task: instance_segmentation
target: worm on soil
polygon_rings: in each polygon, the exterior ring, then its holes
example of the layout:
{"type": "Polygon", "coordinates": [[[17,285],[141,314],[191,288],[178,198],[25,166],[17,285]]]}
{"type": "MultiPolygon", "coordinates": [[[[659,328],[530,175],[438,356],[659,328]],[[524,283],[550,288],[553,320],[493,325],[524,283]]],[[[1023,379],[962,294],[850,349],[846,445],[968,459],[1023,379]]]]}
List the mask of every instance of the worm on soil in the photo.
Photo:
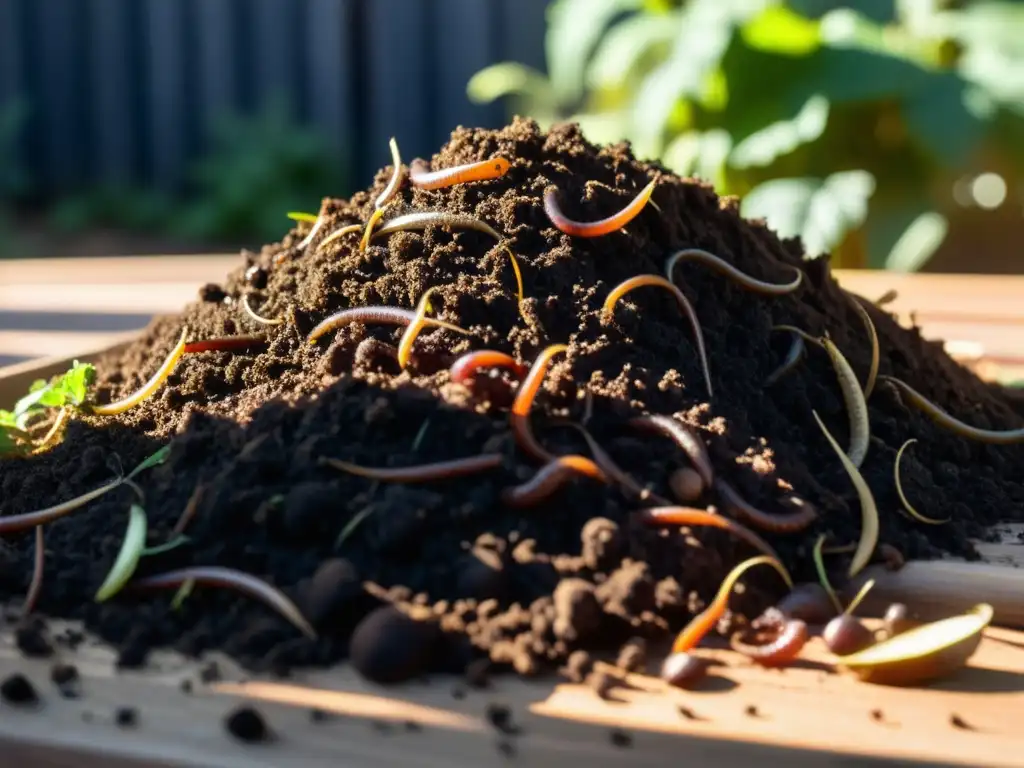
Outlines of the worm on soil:
{"type": "Polygon", "coordinates": [[[485,222],[473,216],[437,211],[422,211],[400,215],[387,221],[372,234],[373,238],[386,236],[400,231],[415,230],[423,230],[430,226],[443,226],[453,229],[469,229],[484,233],[499,241],[503,238],[495,229],[485,222]]]}
{"type": "Polygon", "coordinates": [[[503,461],[503,455],[491,453],[459,459],[405,467],[387,468],[367,467],[328,457],[320,457],[317,462],[322,466],[328,466],[347,473],[382,481],[411,483],[443,480],[475,474],[499,467],[503,461]]]}
{"type": "Polygon", "coordinates": [[[369,243],[373,229],[383,215],[384,206],[396,195],[401,183],[401,158],[396,140],[393,136],[389,141],[389,146],[392,158],[393,172],[391,177],[385,188],[375,201],[374,210],[367,222],[359,247],[360,251],[365,251],[369,243]]]}
{"type": "Polygon", "coordinates": [[[859,468],[863,462],[869,447],[870,433],[869,415],[864,393],[851,366],[835,344],[827,336],[822,338],[822,343],[828,354],[835,370],[848,413],[850,434],[847,454],[854,466],[859,468]]]}
{"type": "Polygon", "coordinates": [[[769,283],[758,280],[741,271],[721,258],[705,250],[698,248],[687,248],[675,252],[667,259],[665,267],[666,278],[671,281],[675,267],[680,261],[689,260],[697,261],[724,275],[747,290],[767,295],[784,295],[794,292],[800,287],[803,277],[803,271],[795,267],[796,277],[791,283],[781,284],[769,283]]]}
{"type": "Polygon", "coordinates": [[[568,455],[558,457],[547,463],[528,480],[521,484],[507,489],[501,494],[505,504],[515,507],[526,507],[535,505],[553,494],[572,478],[578,475],[582,475],[605,482],[607,478],[602,470],[591,460],[581,455],[568,455]]]}
{"type": "Polygon", "coordinates": [[[490,180],[503,177],[511,165],[505,158],[498,157],[482,161],[460,165],[449,168],[431,171],[428,163],[420,159],[413,160],[410,167],[410,180],[414,186],[428,190],[432,190],[469,182],[490,180]]]}
{"type": "Polygon", "coordinates": [[[96,415],[116,415],[128,410],[149,398],[163,383],[172,371],[185,351],[188,329],[184,328],[177,344],[171,351],[168,356],[154,375],[140,389],[124,398],[104,405],[94,405],[89,408],[96,415]]]}
{"type": "Polygon", "coordinates": [[[628,424],[633,427],[644,430],[658,432],[668,437],[675,442],[678,447],[682,449],[703,481],[705,487],[710,487],[714,482],[714,471],[704,442],[692,428],[671,417],[663,415],[643,415],[629,420],[628,424]]]}
{"type": "Polygon", "coordinates": [[[791,501],[796,501],[799,508],[796,512],[782,513],[772,513],[759,510],[749,503],[729,484],[720,478],[715,483],[715,487],[727,512],[763,530],[775,533],[794,533],[806,529],[818,516],[815,507],[804,500],[791,497],[791,501]]]}
{"type": "Polygon", "coordinates": [[[560,231],[571,236],[592,238],[605,235],[623,228],[641,212],[649,200],[658,180],[653,180],[647,185],[622,209],[609,217],[591,222],[580,222],[569,219],[561,210],[558,201],[558,189],[552,186],[546,190],[543,197],[545,211],[552,224],[560,231]]]}
{"type": "MultiPolygon", "coordinates": [[[[402,326],[407,326],[414,321],[416,314],[415,310],[388,306],[368,306],[345,309],[331,315],[319,323],[310,333],[307,338],[309,343],[314,343],[322,336],[329,332],[356,322],[367,324],[384,324],[402,326]]],[[[468,331],[456,325],[432,318],[425,318],[424,325],[432,327],[439,327],[468,336],[468,331]]]]}
{"type": "Polygon", "coordinates": [[[538,354],[525,378],[519,386],[510,414],[510,422],[513,434],[519,447],[533,458],[547,463],[555,459],[554,455],[541,446],[534,435],[529,420],[530,411],[537,393],[546,375],[553,356],[568,351],[568,345],[556,344],[547,347],[538,354]]]}
{"type": "Polygon", "coordinates": [[[916,509],[908,500],[903,490],[900,473],[900,464],[902,456],[907,447],[918,441],[915,439],[907,439],[899,449],[896,456],[894,466],[894,476],[897,493],[904,508],[907,513],[920,522],[928,524],[937,525],[943,524],[949,522],[949,518],[942,520],[931,518],[920,513],[916,509]]]}

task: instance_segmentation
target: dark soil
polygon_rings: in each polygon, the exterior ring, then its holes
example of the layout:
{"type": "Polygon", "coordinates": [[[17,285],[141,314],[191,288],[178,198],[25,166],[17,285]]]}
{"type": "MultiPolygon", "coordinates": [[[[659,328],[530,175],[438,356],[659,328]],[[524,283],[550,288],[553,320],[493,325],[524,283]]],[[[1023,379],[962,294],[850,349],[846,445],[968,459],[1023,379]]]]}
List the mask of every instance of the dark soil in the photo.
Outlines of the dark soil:
{"type": "MultiPolygon", "coordinates": [[[[265,351],[189,354],[154,398],[120,417],[75,419],[62,444],[39,458],[0,462],[0,511],[15,515],[71,498],[110,479],[113,455],[127,469],[170,440],[168,462],[141,476],[152,544],[164,542],[191,499],[190,543],[141,561],[140,575],[196,563],[226,566],[263,577],[290,594],[321,634],[310,642],[269,609],[231,591],[200,587],[175,611],[167,594],[124,594],[102,605],[92,599],[121,545],[132,493],[125,486],[48,527],[45,579],[39,606],[46,614],[79,619],[120,648],[129,663],[155,645],[172,645],[189,654],[220,647],[251,666],[275,670],[342,659],[363,616],[374,617],[357,634],[366,667],[387,680],[431,669],[460,670],[480,655],[527,675],[558,667],[576,650],[614,653],[630,637],[655,641],[676,630],[714,594],[724,573],[753,552],[721,531],[694,530],[690,535],[640,528],[631,519],[636,506],[611,488],[580,479],[535,509],[515,510],[502,506],[500,492],[536,472],[536,464],[516,450],[508,428],[509,379],[479,380],[472,390],[448,382],[447,366],[456,354],[485,347],[505,351],[528,363],[550,343],[569,343],[570,355],[556,359],[536,404],[534,424],[542,443],[555,453],[588,453],[576,432],[552,425],[555,416],[581,418],[587,393],[594,399],[590,430],[625,470],[663,496],[686,459],[668,440],[631,431],[624,422],[637,413],[671,414],[701,430],[716,470],[756,506],[775,512],[789,487],[817,506],[821,519],[807,532],[770,538],[798,580],[814,580],[809,547],[822,531],[839,544],[858,540],[861,513],[853,487],[811,416],[814,408],[844,445],[847,417],[832,366],[818,350],[774,387],[761,384],[785,356],[790,339],[769,329],[782,322],[831,337],[863,378],[870,358],[863,323],[821,259],[805,262],[799,241],[781,241],[761,223],[741,220],[736,201],[635,159],[627,146],[592,147],[569,125],[544,133],[521,119],[499,132],[459,129],[433,161],[439,168],[501,154],[514,162],[505,178],[436,191],[401,190],[402,206],[474,214],[504,233],[522,265],[527,300],[519,317],[508,254],[481,233],[432,229],[380,239],[361,255],[352,237],[299,253],[304,226],[259,253],[242,252],[238,268],[177,317],[161,318],[126,352],[99,360],[98,401],[124,396],[150,378],[187,324],[192,338],[266,333],[265,351]],[[667,254],[686,245],[706,248],[758,279],[784,282],[798,265],[807,277],[797,294],[776,298],[752,294],[698,265],[684,265],[676,276],[703,324],[716,393],[708,403],[690,329],[669,294],[649,287],[626,296],[609,325],[601,324],[601,301],[616,284],[639,273],[661,274],[667,254]],[[352,325],[311,345],[304,338],[313,325],[339,309],[373,303],[411,307],[434,285],[437,315],[472,331],[471,337],[427,328],[405,373],[380,349],[400,338],[395,327],[352,325]],[[382,484],[317,465],[322,455],[374,466],[400,466],[471,456],[487,451],[508,457],[501,470],[437,484],[382,484]],[[658,173],[653,202],[625,230],[597,239],[569,238],[551,226],[541,205],[546,186],[557,185],[567,215],[589,221],[617,211],[658,173]],[[381,633],[408,628],[395,609],[439,628],[423,632],[421,650],[381,633]],[[258,327],[242,312],[238,299],[248,290],[259,313],[289,318],[282,327],[258,327]],[[357,515],[362,520],[346,539],[339,535],[357,515]]],[[[863,470],[881,510],[881,540],[911,559],[974,554],[970,542],[997,521],[1024,518],[1024,446],[982,446],[940,430],[881,383],[869,402],[873,437],[863,470]],[[892,477],[896,449],[911,436],[920,441],[904,456],[904,487],[918,509],[949,524],[925,526],[901,516],[892,477]]],[[[881,372],[901,377],[952,413],[983,428],[1020,426],[1024,401],[980,380],[880,309],[870,308],[881,342],[881,372]]],[[[32,574],[33,536],[21,534],[0,552],[0,594],[21,598],[32,574]]],[[[342,224],[366,220],[391,171],[384,168],[368,191],[323,205],[330,220],[313,244],[342,224]]],[[[732,604],[738,613],[758,612],[783,591],[772,569],[756,569],[732,604]]],[[[715,492],[705,490],[696,505],[715,504],[715,492]]],[[[837,576],[846,556],[833,556],[837,576]]]]}

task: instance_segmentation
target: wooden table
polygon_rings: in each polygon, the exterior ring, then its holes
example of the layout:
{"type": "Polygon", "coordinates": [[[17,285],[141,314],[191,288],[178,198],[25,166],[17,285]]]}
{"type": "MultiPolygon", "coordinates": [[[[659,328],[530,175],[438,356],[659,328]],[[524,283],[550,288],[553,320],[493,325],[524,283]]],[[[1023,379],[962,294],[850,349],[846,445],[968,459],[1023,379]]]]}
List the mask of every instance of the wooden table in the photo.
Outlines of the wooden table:
{"type": "MultiPolygon", "coordinates": [[[[603,701],[587,688],[550,681],[497,680],[492,689],[452,698],[452,679],[385,688],[365,684],[344,666],[329,671],[306,671],[287,681],[226,682],[185,695],[177,688],[182,677],[196,677],[196,663],[161,652],[143,673],[114,672],[112,651],[97,644],[59,654],[79,667],[84,679],[82,699],[62,699],[47,679],[52,660],[26,660],[13,648],[10,632],[0,631],[0,679],[17,670],[29,676],[45,697],[42,708],[28,711],[0,704],[0,750],[3,765],[63,766],[416,766],[561,765],[585,760],[589,768],[617,765],[660,766],[668,764],[739,766],[762,762],[793,766],[835,764],[1024,765],[1024,632],[992,627],[967,669],[926,689],[901,690],[868,685],[824,671],[829,658],[817,639],[809,647],[805,665],[772,673],[749,666],[729,651],[705,651],[723,660],[713,692],[668,691],[655,677],[633,676],[620,701],[603,701]],[[273,744],[240,745],[222,727],[223,716],[241,700],[255,701],[279,736],[273,744]],[[500,736],[483,716],[490,702],[510,704],[523,735],[500,736]],[[115,707],[138,706],[139,727],[123,730],[112,721],[115,707]],[[611,746],[612,729],[624,729],[632,740],[630,747],[611,746]],[[323,723],[310,722],[309,706],[339,715],[323,723]],[[969,729],[949,724],[955,713],[969,729]],[[515,759],[498,748],[510,743],[515,759]],[[698,717],[681,716],[680,706],[698,717]]],[[[0,370],[0,394],[23,390],[27,379],[48,370],[39,358],[81,355],[129,337],[155,314],[177,312],[203,282],[218,281],[239,262],[236,255],[66,261],[0,262],[0,361],[22,360],[16,368],[0,370]]],[[[914,311],[926,337],[953,339],[952,350],[990,374],[1024,371],[1024,278],[915,275],[843,272],[839,279],[851,290],[874,299],[894,287],[901,294],[890,308],[904,318],[914,311]]],[[[1001,543],[981,546],[999,586],[988,593],[1010,624],[1024,626],[1017,596],[1024,581],[1010,566],[1024,565],[1024,546],[1017,537],[1019,526],[1001,543]]],[[[966,594],[980,571],[955,572],[968,564],[937,565],[966,594]]],[[[897,577],[883,577],[873,593],[880,602],[897,577]]],[[[229,681],[243,676],[222,658],[229,681]]],[[[900,578],[912,582],[918,572],[909,567],[900,578]]]]}

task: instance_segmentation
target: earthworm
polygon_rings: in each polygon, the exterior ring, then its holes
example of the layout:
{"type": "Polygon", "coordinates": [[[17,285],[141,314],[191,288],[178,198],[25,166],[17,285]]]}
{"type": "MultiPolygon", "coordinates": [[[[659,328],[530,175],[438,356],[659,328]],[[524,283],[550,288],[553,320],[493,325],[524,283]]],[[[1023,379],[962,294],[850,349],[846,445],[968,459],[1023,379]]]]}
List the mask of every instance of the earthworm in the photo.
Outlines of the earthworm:
{"type": "Polygon", "coordinates": [[[229,336],[192,342],[185,345],[184,353],[189,354],[210,351],[234,351],[254,348],[267,343],[266,338],[258,336],[229,336]]]}
{"type": "Polygon", "coordinates": [[[116,415],[128,410],[142,402],[152,395],[168,377],[185,351],[188,329],[184,328],[177,344],[156,372],[140,389],[124,398],[104,405],[94,405],[89,408],[93,413],[99,415],[116,415]]]}
{"type": "Polygon", "coordinates": [[[621,283],[610,292],[603,305],[602,310],[606,317],[610,317],[618,300],[627,293],[637,288],[647,286],[664,288],[672,293],[680,307],[687,316],[692,327],[709,397],[713,395],[708,362],[703,335],[699,320],[692,305],[679,288],[673,283],[660,276],[647,274],[635,276],[621,283]]]}
{"type": "Polygon", "coordinates": [[[806,623],[796,618],[785,621],[775,638],[769,642],[762,644],[755,644],[743,642],[740,638],[742,633],[734,634],[730,640],[731,648],[764,667],[780,667],[789,663],[798,656],[808,640],[808,629],[806,623]]]}
{"type": "Polygon", "coordinates": [[[704,442],[692,428],[671,417],[663,415],[643,415],[629,420],[628,425],[639,429],[658,432],[670,438],[684,451],[706,487],[710,487],[714,482],[714,471],[704,442]]]}
{"type": "Polygon", "coordinates": [[[176,588],[188,581],[218,587],[232,588],[246,595],[262,601],[274,609],[310,639],[316,640],[316,632],[292,601],[280,590],[255,576],[230,568],[215,566],[192,566],[140,579],[129,584],[132,588],[149,589],[176,588]]]}
{"type": "Polygon", "coordinates": [[[317,250],[321,250],[328,245],[333,242],[348,234],[357,233],[363,229],[363,225],[357,223],[343,226],[330,234],[318,245],[317,250]]]}
{"type": "Polygon", "coordinates": [[[900,472],[900,464],[902,456],[906,448],[917,441],[916,439],[907,439],[899,449],[896,456],[894,466],[894,474],[896,490],[902,504],[906,512],[914,518],[923,523],[937,525],[943,524],[949,522],[949,518],[944,520],[940,520],[928,517],[918,512],[906,497],[902,487],[900,472]]]}
{"type": "Polygon", "coordinates": [[[410,483],[436,481],[475,474],[499,467],[504,459],[502,454],[490,453],[454,460],[405,467],[387,468],[367,467],[332,458],[322,457],[318,458],[318,464],[363,477],[389,482],[410,483]]]}
{"type": "Polygon", "coordinates": [[[460,165],[445,169],[430,171],[428,162],[418,159],[414,160],[410,167],[410,180],[414,186],[428,190],[432,190],[469,182],[490,180],[503,177],[511,165],[505,158],[498,157],[482,161],[460,165]]]}
{"type": "Polygon", "coordinates": [[[372,234],[374,238],[389,235],[399,231],[414,230],[423,230],[430,226],[445,226],[451,229],[471,229],[488,235],[500,241],[503,237],[486,222],[472,216],[440,211],[421,211],[400,215],[387,221],[372,234]]]}
{"type": "Polygon", "coordinates": [[[847,456],[833,437],[816,411],[811,410],[814,418],[848,474],[858,494],[862,516],[862,532],[848,572],[852,579],[868,562],[876,546],[879,532],[879,519],[876,504],[870,489],[859,470],[847,456]]]}
{"type": "Polygon", "coordinates": [[[43,582],[45,555],[44,532],[44,525],[38,525],[35,530],[35,545],[33,574],[28,588],[22,610],[23,617],[31,614],[40,595],[43,582]]]}
{"type": "Polygon", "coordinates": [[[850,434],[847,455],[854,466],[859,468],[863,462],[869,447],[870,429],[868,410],[864,394],[853,370],[836,345],[827,336],[821,339],[835,370],[848,413],[850,434]]]}
{"type": "Polygon", "coordinates": [[[703,526],[719,528],[731,533],[768,557],[778,560],[778,556],[774,549],[757,534],[742,524],[712,512],[684,506],[669,506],[667,507],[655,507],[639,511],[637,514],[642,522],[652,525],[703,526]]]}
{"type": "Polygon", "coordinates": [[[804,338],[800,333],[793,333],[793,341],[783,363],[770,374],[765,381],[764,386],[770,386],[774,384],[790,371],[794,370],[804,356],[806,351],[806,346],[804,338]]]}
{"type": "Polygon", "coordinates": [[[517,284],[517,306],[520,316],[526,321],[527,319],[523,311],[523,303],[525,299],[523,279],[519,263],[517,258],[510,248],[503,246],[508,255],[513,269],[517,284]]]}
{"type": "Polygon", "coordinates": [[[552,358],[557,354],[568,351],[568,345],[556,344],[547,347],[538,354],[525,378],[520,385],[510,413],[510,424],[518,446],[536,460],[547,462],[552,461],[555,457],[540,445],[532,431],[529,420],[529,415],[533,402],[547,372],[552,358]]]}
{"type": "Polygon", "coordinates": [[[589,431],[582,424],[566,421],[562,425],[577,430],[587,443],[595,462],[602,471],[617,484],[636,496],[639,500],[650,501],[659,506],[672,506],[671,502],[658,495],[651,492],[642,486],[627,473],[621,469],[611,456],[605,451],[589,431]]]}
{"type": "Polygon", "coordinates": [[[532,506],[549,497],[558,490],[571,478],[580,474],[605,482],[607,481],[605,474],[591,459],[578,455],[567,455],[558,457],[547,463],[536,472],[533,477],[521,484],[504,490],[501,497],[505,504],[515,507],[525,507],[532,506]]]}
{"type": "Polygon", "coordinates": [[[401,182],[401,160],[398,145],[393,136],[389,141],[389,146],[392,158],[393,172],[390,180],[385,188],[375,201],[374,210],[367,223],[359,247],[359,251],[365,251],[370,241],[373,228],[383,215],[384,206],[394,197],[398,190],[401,182]]]}
{"type": "Polygon", "coordinates": [[[481,368],[492,368],[497,367],[510,369],[518,379],[523,377],[529,369],[510,355],[496,350],[478,350],[466,353],[457,359],[450,368],[449,373],[451,381],[458,383],[463,383],[478,374],[481,368]]]}
{"type": "Polygon", "coordinates": [[[413,319],[403,333],[399,343],[397,357],[399,366],[404,369],[407,365],[411,356],[412,348],[416,338],[423,327],[426,319],[426,313],[431,309],[430,300],[431,295],[437,291],[437,287],[431,287],[424,292],[417,306],[413,319]]]}
{"type": "Polygon", "coordinates": [[[874,388],[878,372],[880,355],[878,335],[875,326],[862,302],[861,298],[852,294],[848,294],[851,298],[854,307],[863,323],[871,345],[871,358],[869,371],[863,389],[863,393],[865,400],[869,398],[874,388]]]}
{"type": "Polygon", "coordinates": [[[968,425],[958,420],[930,401],[908,384],[897,378],[883,375],[878,378],[892,384],[902,392],[914,406],[923,412],[933,421],[940,426],[953,432],[965,438],[992,444],[1009,444],[1024,442],[1024,428],[1002,431],[982,429],[968,425]]]}
{"type": "Polygon", "coordinates": [[[750,504],[734,489],[722,479],[717,479],[715,487],[722,499],[723,505],[730,514],[743,519],[761,529],[774,533],[795,533],[808,527],[817,517],[816,509],[810,504],[802,499],[790,498],[799,504],[799,511],[781,514],[765,512],[756,508],[750,504]]]}
{"type": "Polygon", "coordinates": [[[719,257],[705,250],[697,248],[688,248],[677,251],[667,259],[665,267],[666,278],[671,281],[675,266],[682,260],[695,260],[726,276],[747,290],[767,295],[784,295],[794,292],[800,287],[803,277],[803,271],[795,267],[796,278],[788,284],[777,284],[764,282],[751,277],[719,257]]]}
{"type": "MultiPolygon", "coordinates": [[[[308,337],[308,343],[314,343],[322,336],[328,332],[356,322],[367,324],[384,324],[402,326],[408,326],[415,318],[416,314],[414,310],[389,306],[366,306],[342,310],[326,318],[311,331],[308,337]]],[[[451,331],[463,334],[469,334],[466,330],[445,321],[430,318],[426,318],[423,323],[428,326],[445,328],[451,331]]]]}
{"type": "Polygon", "coordinates": [[[58,519],[116,488],[124,483],[124,479],[119,477],[106,484],[67,501],[44,509],[18,515],[0,517],[0,535],[42,525],[58,519]]]}
{"type": "Polygon", "coordinates": [[[284,322],[283,318],[269,319],[257,314],[252,308],[250,303],[249,294],[242,294],[241,303],[243,309],[248,316],[256,322],[263,325],[272,326],[280,325],[284,322]]]}
{"type": "Polygon", "coordinates": [[[625,226],[640,213],[650,198],[657,182],[656,178],[645,186],[636,197],[618,212],[606,218],[591,222],[578,222],[570,219],[563,214],[558,203],[558,189],[552,186],[545,191],[543,200],[545,212],[554,226],[563,233],[573,236],[591,238],[605,235],[620,229],[625,226]]]}
{"type": "Polygon", "coordinates": [[[788,586],[792,589],[792,582],[786,569],[775,556],[762,555],[748,559],[733,568],[723,581],[714,599],[708,607],[694,618],[690,622],[677,636],[672,645],[672,653],[684,653],[694,648],[718,622],[726,610],[732,589],[740,577],[751,567],[762,564],[770,564],[779,572],[788,586]]]}

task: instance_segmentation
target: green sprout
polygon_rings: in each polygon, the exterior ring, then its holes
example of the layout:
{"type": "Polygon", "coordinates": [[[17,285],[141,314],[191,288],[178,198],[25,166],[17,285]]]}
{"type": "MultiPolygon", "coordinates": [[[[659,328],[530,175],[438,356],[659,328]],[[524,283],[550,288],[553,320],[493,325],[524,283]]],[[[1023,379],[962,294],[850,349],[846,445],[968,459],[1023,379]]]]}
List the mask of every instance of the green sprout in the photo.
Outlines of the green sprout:
{"type": "MultiPolygon", "coordinates": [[[[95,378],[95,369],[93,365],[75,360],[71,368],[65,373],[50,380],[37,380],[31,386],[28,394],[19,399],[11,411],[0,409],[0,456],[24,452],[31,441],[27,429],[32,419],[50,409],[75,409],[83,404],[88,394],[88,390],[95,378]]],[[[50,435],[42,444],[48,443],[50,435]]]]}
{"type": "Polygon", "coordinates": [[[95,595],[95,602],[104,602],[119,592],[131,577],[135,571],[143,551],[147,530],[147,518],[144,509],[137,504],[131,504],[129,520],[122,546],[109,573],[95,595]]]}
{"type": "Polygon", "coordinates": [[[319,216],[311,213],[294,211],[286,212],[287,217],[299,223],[307,223],[312,224],[316,222],[319,216]]]}

